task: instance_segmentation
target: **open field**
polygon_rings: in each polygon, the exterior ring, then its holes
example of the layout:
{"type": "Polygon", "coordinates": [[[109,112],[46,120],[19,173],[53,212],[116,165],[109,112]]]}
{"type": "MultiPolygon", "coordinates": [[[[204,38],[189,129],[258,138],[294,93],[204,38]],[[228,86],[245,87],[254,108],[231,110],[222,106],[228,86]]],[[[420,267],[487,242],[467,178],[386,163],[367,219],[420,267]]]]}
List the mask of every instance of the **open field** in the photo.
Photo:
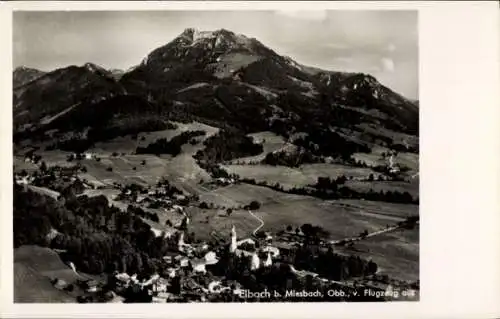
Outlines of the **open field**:
{"type": "Polygon", "coordinates": [[[75,296],[78,295],[78,291],[68,293],[57,289],[51,284],[50,280],[55,278],[64,280],[68,283],[73,283],[79,279],[89,279],[93,277],[83,274],[75,274],[71,268],[62,262],[57,253],[50,249],[37,246],[22,246],[14,250],[14,298],[15,302],[41,302],[45,303],[62,302],[76,302],[75,296]]]}
{"type": "Polygon", "coordinates": [[[35,164],[29,162],[25,162],[23,157],[19,156],[15,156],[13,160],[14,166],[14,172],[20,172],[24,170],[29,173],[31,173],[37,170],[38,170],[38,166],[35,164]]]}
{"type": "Polygon", "coordinates": [[[48,278],[42,275],[25,264],[14,262],[14,302],[17,303],[75,303],[76,299],[70,295],[53,287],[48,278]]]}
{"type": "Polygon", "coordinates": [[[358,254],[362,257],[371,259],[379,265],[379,273],[388,275],[395,278],[410,281],[414,281],[419,279],[419,227],[412,230],[401,230],[377,236],[355,243],[354,247],[359,250],[358,254]]]}
{"type": "Polygon", "coordinates": [[[263,148],[263,153],[253,156],[246,157],[234,159],[229,163],[238,163],[259,162],[263,160],[267,154],[284,149],[287,145],[287,144],[284,138],[275,134],[271,132],[261,132],[257,133],[248,134],[248,136],[252,138],[254,143],[262,144],[263,148]]]}
{"type": "MultiPolygon", "coordinates": [[[[381,154],[390,150],[382,147],[375,147],[372,151],[372,153],[356,153],[351,156],[356,160],[366,163],[369,167],[370,166],[388,165],[388,159],[384,159],[381,154]]],[[[410,170],[410,174],[413,174],[419,171],[419,158],[418,154],[411,153],[405,152],[398,152],[397,156],[393,157],[394,164],[400,165],[404,167],[408,167],[410,170]]]]}
{"type": "Polygon", "coordinates": [[[211,233],[214,232],[218,238],[224,238],[229,241],[231,228],[234,224],[239,238],[244,238],[250,236],[255,228],[259,226],[259,222],[245,210],[234,210],[232,214],[228,217],[224,210],[214,209],[210,209],[204,210],[192,207],[187,211],[191,217],[191,223],[189,227],[189,232],[194,232],[197,239],[206,240],[211,240],[211,233]]]}
{"type": "MultiPolygon", "coordinates": [[[[80,177],[89,181],[90,183],[98,185],[110,185],[114,182],[125,184],[136,183],[145,186],[154,185],[163,177],[175,179],[180,178],[184,180],[188,180],[192,179],[198,181],[203,178],[206,179],[210,178],[208,174],[196,164],[195,160],[190,155],[182,154],[173,158],[167,155],[163,155],[159,157],[154,155],[122,155],[115,157],[97,154],[101,159],[100,161],[83,159],[79,162],[88,169],[86,173],[80,173],[80,177]],[[113,171],[107,171],[110,166],[113,171]]],[[[66,159],[67,155],[60,152],[51,151],[41,153],[44,161],[50,166],[56,165],[65,167],[74,166],[76,162],[68,162],[66,159]]],[[[25,163],[19,159],[18,162],[25,163]]]]}
{"type": "Polygon", "coordinates": [[[133,154],[138,146],[144,147],[162,138],[169,140],[183,132],[200,130],[206,132],[206,136],[199,137],[200,142],[201,141],[217,133],[219,129],[197,122],[186,123],[172,122],[178,128],[149,132],[138,133],[137,140],[133,140],[131,135],[127,135],[122,137],[118,137],[104,142],[100,142],[88,151],[101,154],[110,154],[114,152],[129,154],[133,154]]]}
{"type": "MultiPolygon", "coordinates": [[[[341,201],[324,201],[313,197],[287,194],[279,192],[264,187],[241,184],[218,189],[211,193],[216,195],[207,194],[202,198],[207,199],[212,195],[213,201],[206,201],[219,205],[228,205],[228,198],[240,205],[247,204],[254,199],[262,204],[261,208],[254,213],[265,221],[265,225],[262,230],[280,231],[288,225],[295,227],[308,223],[321,226],[330,232],[333,240],[355,235],[365,230],[374,231],[384,228],[388,224],[393,224],[418,211],[418,206],[412,205],[401,205],[397,206],[381,202],[353,201],[345,203],[341,201]],[[386,214],[385,209],[386,204],[388,208],[386,214]]],[[[258,225],[253,218],[252,225],[258,225]]]]}
{"type": "Polygon", "coordinates": [[[301,187],[317,183],[318,177],[327,177],[334,178],[342,176],[357,178],[366,178],[372,173],[376,179],[380,174],[368,168],[361,168],[337,164],[325,164],[319,163],[317,164],[307,164],[303,165],[298,168],[293,168],[281,166],[261,165],[225,165],[224,168],[230,172],[238,175],[243,178],[251,178],[257,181],[265,181],[271,185],[279,183],[285,188],[301,187]]]}

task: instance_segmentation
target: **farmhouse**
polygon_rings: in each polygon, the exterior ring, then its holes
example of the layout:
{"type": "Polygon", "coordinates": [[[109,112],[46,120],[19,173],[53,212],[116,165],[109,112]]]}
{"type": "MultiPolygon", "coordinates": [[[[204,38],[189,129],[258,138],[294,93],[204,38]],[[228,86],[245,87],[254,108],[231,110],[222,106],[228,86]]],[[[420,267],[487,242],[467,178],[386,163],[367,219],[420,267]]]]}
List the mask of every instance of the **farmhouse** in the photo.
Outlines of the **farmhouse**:
{"type": "Polygon", "coordinates": [[[161,277],[159,279],[154,282],[152,286],[152,291],[155,293],[159,293],[168,291],[167,290],[168,284],[168,280],[161,277]]]}
{"type": "Polygon", "coordinates": [[[81,280],[78,282],[82,289],[83,289],[87,292],[94,292],[98,291],[98,282],[95,280],[90,279],[88,280],[81,280]]]}

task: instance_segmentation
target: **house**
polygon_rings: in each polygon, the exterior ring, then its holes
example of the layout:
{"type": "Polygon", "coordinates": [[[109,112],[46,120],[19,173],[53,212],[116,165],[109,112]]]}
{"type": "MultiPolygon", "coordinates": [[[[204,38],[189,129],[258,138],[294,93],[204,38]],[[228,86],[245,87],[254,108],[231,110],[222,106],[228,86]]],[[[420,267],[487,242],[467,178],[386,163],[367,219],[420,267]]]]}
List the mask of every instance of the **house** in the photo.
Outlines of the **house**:
{"type": "Polygon", "coordinates": [[[272,245],[278,249],[280,254],[285,255],[290,255],[296,248],[294,244],[286,242],[278,242],[272,245]]]}
{"type": "Polygon", "coordinates": [[[173,261],[173,257],[171,256],[167,256],[169,255],[165,256],[164,255],[163,260],[166,262],[164,263],[171,264],[173,261]]]}
{"type": "Polygon", "coordinates": [[[136,201],[136,203],[140,203],[144,201],[146,198],[146,197],[142,195],[138,195],[136,201]]]}
{"type": "Polygon", "coordinates": [[[173,205],[172,208],[173,210],[178,212],[181,213],[182,213],[184,209],[183,208],[182,206],[178,205],[173,205]]]}
{"type": "Polygon", "coordinates": [[[184,267],[183,268],[189,267],[189,260],[188,258],[184,258],[180,260],[180,267],[184,267]]]}
{"type": "Polygon", "coordinates": [[[176,199],[181,201],[186,199],[186,196],[184,195],[179,194],[175,194],[174,197],[176,199]]]}
{"type": "Polygon", "coordinates": [[[272,241],[273,239],[272,235],[268,233],[266,233],[265,241],[268,242],[272,241]]]}
{"type": "Polygon", "coordinates": [[[220,260],[218,260],[215,252],[209,251],[211,252],[206,253],[204,257],[205,262],[207,265],[211,265],[215,264],[220,260]]]}
{"type": "Polygon", "coordinates": [[[244,239],[237,241],[237,246],[239,247],[240,245],[247,244],[251,246],[255,246],[255,242],[254,240],[250,238],[245,238],[247,239],[244,239]]]}
{"type": "Polygon", "coordinates": [[[194,272],[201,273],[206,273],[206,267],[205,269],[206,263],[206,262],[204,258],[199,258],[201,259],[195,259],[191,260],[191,266],[194,272]]]}
{"type": "Polygon", "coordinates": [[[167,271],[170,278],[172,278],[176,277],[177,273],[177,269],[175,268],[168,268],[167,271]]]}
{"type": "Polygon", "coordinates": [[[98,283],[96,280],[91,279],[84,281],[80,281],[79,284],[86,292],[94,292],[98,291],[98,283]]]}
{"type": "Polygon", "coordinates": [[[273,258],[277,258],[275,257],[279,256],[280,252],[279,248],[272,246],[267,246],[261,249],[261,251],[265,253],[270,253],[273,258]]]}
{"type": "Polygon", "coordinates": [[[152,303],[166,303],[167,301],[173,297],[174,296],[170,293],[166,292],[162,292],[157,295],[152,297],[152,303]]]}
{"type": "Polygon", "coordinates": [[[53,282],[54,287],[57,289],[61,290],[65,289],[68,285],[69,284],[65,281],[61,279],[55,279],[53,282]]]}
{"type": "Polygon", "coordinates": [[[160,277],[153,283],[152,287],[152,291],[157,293],[166,292],[167,290],[168,284],[168,280],[164,278],[160,277]]]}
{"type": "Polygon", "coordinates": [[[117,286],[127,288],[131,279],[129,275],[126,273],[119,273],[117,274],[116,274],[114,278],[115,278],[117,286]]]}
{"type": "Polygon", "coordinates": [[[30,183],[31,181],[32,183],[32,179],[29,178],[29,176],[24,176],[26,177],[18,178],[16,179],[16,183],[19,184],[26,185],[30,183]]]}

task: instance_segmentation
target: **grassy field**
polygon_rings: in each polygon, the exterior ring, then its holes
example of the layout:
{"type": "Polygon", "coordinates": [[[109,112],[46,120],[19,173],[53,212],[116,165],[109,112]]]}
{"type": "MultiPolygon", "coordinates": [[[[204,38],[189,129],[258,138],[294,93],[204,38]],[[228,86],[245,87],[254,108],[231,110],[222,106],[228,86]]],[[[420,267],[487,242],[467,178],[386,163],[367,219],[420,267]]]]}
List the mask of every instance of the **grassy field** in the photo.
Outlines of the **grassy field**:
{"type": "MultiPolygon", "coordinates": [[[[217,189],[202,196],[203,200],[218,205],[239,205],[246,204],[253,200],[258,201],[263,205],[253,213],[264,221],[264,225],[260,230],[276,232],[283,229],[289,225],[295,228],[305,223],[321,226],[330,233],[330,239],[335,240],[356,235],[365,230],[371,232],[376,231],[403,220],[408,216],[418,214],[419,206],[359,200],[336,200],[324,201],[307,196],[291,195],[252,185],[240,184],[217,189]]],[[[419,235],[417,230],[410,231],[399,231],[374,237],[355,245],[358,250],[354,252],[367,258],[371,258],[380,265],[382,272],[403,280],[418,280],[419,235]]],[[[228,238],[231,226],[235,225],[239,237],[244,237],[250,234],[261,223],[244,210],[236,210],[228,217],[222,210],[203,210],[194,207],[190,212],[192,219],[191,230],[196,232],[198,238],[205,239],[209,238],[212,230],[228,238]]],[[[339,247],[334,249],[340,249],[352,254],[353,252],[339,247]]]]}
{"type": "Polygon", "coordinates": [[[200,130],[206,132],[205,136],[200,138],[201,141],[217,133],[219,129],[197,122],[187,123],[171,122],[178,127],[175,129],[140,133],[135,141],[130,134],[122,137],[118,137],[104,142],[99,142],[92,148],[89,151],[100,154],[110,154],[114,152],[129,154],[133,154],[138,146],[144,147],[152,143],[161,138],[164,138],[168,140],[184,132],[200,130]]]}
{"type": "Polygon", "coordinates": [[[37,170],[38,170],[38,166],[35,164],[29,162],[25,162],[24,159],[24,157],[20,156],[15,156],[13,160],[14,166],[14,172],[20,172],[24,170],[27,172],[31,173],[37,170]]]}
{"type": "Polygon", "coordinates": [[[240,158],[231,161],[231,164],[237,163],[259,162],[263,160],[267,154],[273,152],[281,150],[287,145],[285,139],[281,136],[279,136],[271,132],[260,132],[247,135],[252,138],[255,144],[256,143],[262,144],[263,148],[263,152],[258,155],[240,158]]]}
{"type": "Polygon", "coordinates": [[[366,178],[371,174],[376,178],[380,174],[368,168],[361,168],[336,164],[323,164],[305,164],[298,168],[293,168],[281,166],[261,165],[225,165],[224,167],[228,172],[238,174],[241,178],[254,178],[257,182],[264,181],[271,185],[279,183],[285,188],[299,187],[314,184],[317,182],[318,177],[326,177],[335,178],[344,175],[347,177],[366,178]]]}
{"type": "MultiPolygon", "coordinates": [[[[286,194],[263,187],[241,184],[218,189],[209,194],[204,195],[203,199],[217,205],[228,205],[230,200],[237,205],[244,205],[253,200],[260,202],[262,207],[254,213],[265,221],[264,230],[280,231],[287,226],[298,227],[305,223],[309,223],[321,226],[331,233],[331,239],[338,239],[357,234],[364,230],[373,231],[383,228],[388,224],[393,224],[418,211],[418,206],[412,205],[397,205],[380,202],[358,201],[353,200],[349,202],[339,201],[325,201],[312,197],[286,194]]],[[[258,222],[253,217],[252,224],[258,226],[258,222]]]]}
{"type": "Polygon", "coordinates": [[[239,238],[244,238],[250,236],[253,230],[261,224],[245,210],[234,210],[230,216],[227,216],[224,210],[212,209],[203,210],[192,206],[188,211],[191,217],[191,223],[188,230],[195,233],[197,239],[205,240],[209,240],[213,237],[211,235],[212,232],[216,233],[217,237],[224,238],[229,240],[230,236],[230,232],[233,225],[235,226],[239,238]]]}
{"type": "MultiPolygon", "coordinates": [[[[211,178],[208,174],[198,166],[192,156],[203,147],[202,141],[212,135],[217,133],[218,129],[196,122],[186,124],[176,123],[178,129],[144,133],[145,141],[132,141],[131,136],[121,137],[102,143],[97,143],[96,147],[88,151],[98,156],[101,161],[83,159],[79,162],[87,168],[87,173],[82,173],[81,177],[96,185],[107,185],[117,182],[123,184],[136,183],[145,186],[156,184],[163,176],[170,179],[184,181],[191,181],[211,178]],[[169,155],[134,155],[129,153],[135,150],[137,142],[143,146],[160,138],[165,138],[169,139],[185,131],[202,130],[208,134],[201,138],[198,145],[183,145],[183,151],[179,156],[173,157],[169,155]],[[118,156],[112,156],[112,152],[118,152],[118,156]],[[111,167],[112,171],[107,170],[111,167]]],[[[66,161],[70,152],[54,151],[42,151],[37,153],[41,155],[43,160],[50,166],[56,165],[66,167],[75,165],[76,161],[70,162],[66,161]]],[[[29,163],[25,163],[23,157],[15,157],[16,170],[28,169],[35,170],[36,166],[29,163]]]]}
{"type": "MultiPolygon", "coordinates": [[[[80,177],[85,179],[94,184],[101,185],[110,185],[114,182],[125,184],[136,183],[145,186],[154,185],[163,177],[174,179],[191,180],[210,179],[209,175],[202,169],[198,166],[193,158],[185,153],[173,158],[167,155],[163,155],[159,157],[154,155],[121,155],[114,157],[107,155],[102,156],[100,161],[83,159],[79,162],[88,169],[86,173],[80,173],[80,177]],[[111,167],[112,171],[107,170],[111,167]],[[144,160],[145,164],[141,164],[144,160]]],[[[56,165],[66,167],[75,165],[76,162],[67,162],[66,155],[58,151],[42,152],[41,154],[45,162],[50,166],[56,165]]],[[[16,167],[19,171],[22,166],[16,167]]],[[[18,160],[19,163],[25,163],[22,161],[18,160]]]]}
{"type": "MultiPolygon", "coordinates": [[[[374,147],[371,153],[356,153],[351,156],[356,160],[363,162],[370,166],[388,165],[388,159],[384,159],[381,154],[390,151],[386,148],[380,147],[374,147]]],[[[399,152],[397,156],[394,156],[393,160],[395,164],[400,165],[404,167],[408,167],[410,169],[409,173],[413,174],[419,171],[419,155],[417,154],[405,152],[399,152]]]]}
{"type": "Polygon", "coordinates": [[[419,279],[419,228],[411,230],[401,230],[373,237],[363,241],[355,243],[354,247],[358,250],[358,254],[362,257],[371,259],[379,265],[379,272],[401,280],[414,281],[419,279]]]}
{"type": "Polygon", "coordinates": [[[78,279],[88,279],[93,277],[83,274],[76,275],[67,265],[62,262],[57,253],[50,249],[37,246],[23,246],[14,250],[14,301],[23,303],[45,303],[68,302],[76,302],[76,297],[79,293],[78,289],[71,293],[67,293],[57,289],[50,283],[51,279],[61,279],[69,283],[73,283],[78,279]]]}

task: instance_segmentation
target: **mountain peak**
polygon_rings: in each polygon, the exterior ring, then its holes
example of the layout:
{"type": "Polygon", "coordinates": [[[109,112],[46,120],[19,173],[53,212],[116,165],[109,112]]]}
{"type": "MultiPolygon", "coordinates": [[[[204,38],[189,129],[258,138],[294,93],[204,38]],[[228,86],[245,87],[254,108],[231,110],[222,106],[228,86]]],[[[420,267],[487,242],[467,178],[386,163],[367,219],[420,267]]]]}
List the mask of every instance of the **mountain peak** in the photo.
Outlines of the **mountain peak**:
{"type": "Polygon", "coordinates": [[[188,46],[208,46],[212,48],[217,48],[221,46],[233,45],[240,46],[249,46],[252,44],[252,40],[243,35],[235,33],[229,30],[223,28],[211,31],[201,30],[191,27],[187,28],[176,38],[179,43],[188,46]]]}
{"type": "Polygon", "coordinates": [[[95,64],[88,62],[84,64],[83,67],[84,68],[90,72],[94,73],[97,72],[101,72],[106,73],[106,70],[99,66],[95,64]]]}

